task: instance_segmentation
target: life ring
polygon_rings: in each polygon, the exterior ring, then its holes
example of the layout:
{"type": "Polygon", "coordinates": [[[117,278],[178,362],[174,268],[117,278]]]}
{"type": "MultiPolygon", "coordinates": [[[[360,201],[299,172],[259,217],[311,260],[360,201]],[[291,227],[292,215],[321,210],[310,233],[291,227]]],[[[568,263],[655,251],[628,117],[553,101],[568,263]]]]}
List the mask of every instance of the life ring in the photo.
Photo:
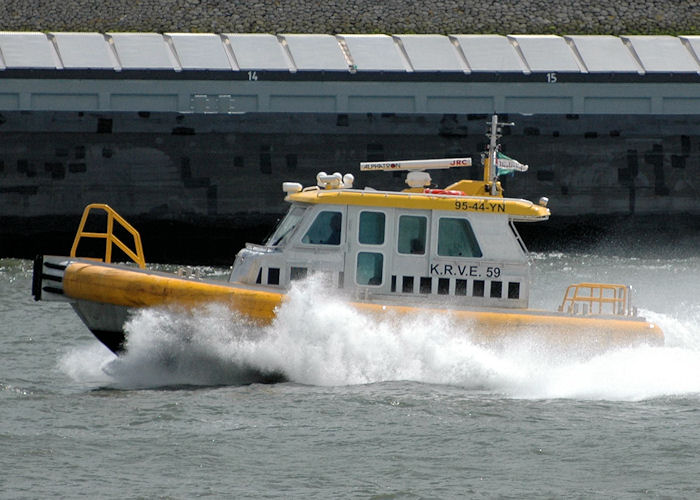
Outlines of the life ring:
{"type": "Polygon", "coordinates": [[[425,194],[447,195],[450,196],[464,196],[465,194],[464,192],[456,190],[433,189],[426,188],[424,191],[425,194]]]}

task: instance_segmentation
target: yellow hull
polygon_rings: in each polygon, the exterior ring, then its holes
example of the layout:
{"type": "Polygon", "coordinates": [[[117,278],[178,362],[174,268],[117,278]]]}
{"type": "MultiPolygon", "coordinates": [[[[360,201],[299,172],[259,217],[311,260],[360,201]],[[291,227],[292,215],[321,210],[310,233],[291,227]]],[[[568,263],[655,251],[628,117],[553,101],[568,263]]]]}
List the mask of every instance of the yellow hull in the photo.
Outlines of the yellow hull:
{"type": "Polygon", "coordinates": [[[66,268],[63,278],[63,291],[66,296],[76,299],[135,308],[160,306],[170,304],[177,304],[190,307],[205,303],[218,302],[227,304],[232,308],[253,319],[268,322],[274,318],[276,307],[280,305],[284,294],[253,290],[199,281],[190,280],[158,274],[96,264],[82,263],[72,263],[66,268]]]}
{"type": "MultiPolygon", "coordinates": [[[[74,300],[133,308],[151,307],[176,304],[189,307],[216,302],[224,304],[255,321],[266,324],[272,321],[279,306],[286,300],[284,294],[264,291],[231,284],[220,284],[191,280],[155,273],[99,264],[73,262],[65,270],[63,278],[63,293],[74,300]]],[[[663,344],[663,333],[658,326],[638,318],[584,317],[543,311],[523,310],[508,311],[447,309],[377,304],[365,302],[352,302],[352,306],[363,312],[384,317],[435,313],[448,314],[454,321],[466,323],[468,331],[482,341],[498,342],[508,338],[534,339],[557,345],[602,348],[640,343],[663,344]]]]}

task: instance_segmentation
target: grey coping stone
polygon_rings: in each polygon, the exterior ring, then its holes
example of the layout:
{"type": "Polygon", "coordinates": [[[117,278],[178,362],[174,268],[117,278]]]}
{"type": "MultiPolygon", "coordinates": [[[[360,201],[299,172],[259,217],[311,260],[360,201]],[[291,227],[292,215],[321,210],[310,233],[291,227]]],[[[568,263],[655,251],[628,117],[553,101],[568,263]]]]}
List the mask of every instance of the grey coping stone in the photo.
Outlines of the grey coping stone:
{"type": "Polygon", "coordinates": [[[213,34],[165,33],[171,39],[180,64],[184,70],[232,70],[221,36],[213,34]]]}
{"type": "MultiPolygon", "coordinates": [[[[693,53],[696,63],[700,66],[700,40],[700,36],[680,36],[681,41],[684,42],[693,53]]],[[[699,68],[700,73],[700,67],[699,68]]]]}
{"type": "Polygon", "coordinates": [[[154,33],[108,33],[113,41],[116,53],[122,68],[127,69],[174,69],[169,47],[162,35],[154,33]]]}
{"type": "Polygon", "coordinates": [[[308,70],[347,71],[349,70],[348,64],[336,38],[330,35],[318,34],[286,34],[282,36],[285,41],[292,56],[296,68],[301,71],[308,70]]]}
{"type": "Polygon", "coordinates": [[[580,72],[581,70],[577,62],[573,53],[563,38],[555,35],[509,35],[509,38],[516,41],[529,68],[534,72],[580,72]]]}
{"type": "Polygon", "coordinates": [[[45,34],[41,33],[7,32],[0,32],[0,52],[7,68],[56,68],[57,62],[53,46],[45,34]]]}
{"type": "Polygon", "coordinates": [[[618,37],[607,35],[573,35],[564,37],[573,43],[577,50],[587,70],[592,73],[602,73],[606,72],[615,73],[641,72],[641,68],[633,56],[622,40],[618,37]]]}
{"type": "Polygon", "coordinates": [[[64,68],[69,69],[115,69],[115,62],[112,56],[107,42],[103,34],[97,33],[81,33],[58,32],[50,34],[54,37],[60,58],[64,68]]]}
{"type": "Polygon", "coordinates": [[[339,38],[343,40],[347,46],[353,62],[356,66],[357,71],[406,71],[399,49],[394,41],[390,36],[384,35],[339,35],[339,38]]]}
{"type": "Polygon", "coordinates": [[[571,35],[564,38],[550,35],[474,35],[456,34],[449,37],[441,35],[345,35],[316,35],[228,34],[222,35],[178,33],[167,34],[172,41],[172,47],[165,36],[155,33],[110,33],[112,48],[102,33],[80,33],[0,32],[0,68],[118,69],[118,61],[125,69],[178,69],[176,60],[186,69],[237,70],[227,53],[228,44],[240,70],[294,70],[285,43],[299,70],[322,70],[345,71],[349,69],[340,43],[342,39],[358,71],[405,71],[407,63],[415,71],[515,72],[531,70],[539,72],[562,71],[605,73],[654,72],[677,73],[700,73],[700,36],[647,36],[571,35]]]}
{"type": "Polygon", "coordinates": [[[395,35],[396,39],[400,40],[411,64],[412,68],[416,71],[432,71],[459,72],[467,70],[466,66],[462,63],[456,49],[448,37],[441,35],[395,35]]]}
{"type": "Polygon", "coordinates": [[[510,42],[507,37],[498,35],[453,35],[450,37],[457,41],[464,54],[470,69],[475,72],[525,72],[527,69],[518,53],[510,42]]]}
{"type": "Polygon", "coordinates": [[[636,36],[622,36],[623,39],[629,42],[641,62],[643,67],[646,72],[662,72],[679,73],[696,72],[700,69],[690,53],[683,45],[680,39],[672,36],[647,36],[640,35],[636,36]]]}
{"type": "Polygon", "coordinates": [[[290,65],[283,48],[278,39],[275,35],[267,34],[226,34],[224,35],[229,42],[235,58],[238,65],[241,70],[290,70],[290,65]]]}

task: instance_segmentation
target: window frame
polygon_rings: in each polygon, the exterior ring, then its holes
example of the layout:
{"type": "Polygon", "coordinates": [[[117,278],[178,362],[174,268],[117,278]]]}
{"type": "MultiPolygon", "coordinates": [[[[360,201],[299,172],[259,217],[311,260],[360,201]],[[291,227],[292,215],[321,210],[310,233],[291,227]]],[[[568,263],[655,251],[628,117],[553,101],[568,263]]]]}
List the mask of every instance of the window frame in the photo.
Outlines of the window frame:
{"type": "Polygon", "coordinates": [[[457,217],[450,215],[442,215],[437,218],[436,229],[436,234],[434,246],[434,255],[439,258],[474,259],[482,259],[484,254],[476,234],[469,219],[465,217],[457,217]],[[472,250],[471,255],[462,255],[444,254],[440,253],[441,239],[442,230],[441,226],[443,220],[454,220],[462,222],[468,230],[467,239],[471,239],[472,244],[470,250],[472,250]],[[479,251],[477,255],[472,251],[475,250],[479,251]]]}
{"type": "MultiPolygon", "coordinates": [[[[355,257],[355,281],[356,285],[360,286],[381,287],[385,282],[384,278],[385,270],[385,256],[384,252],[378,250],[374,251],[358,250],[355,257]],[[358,278],[360,273],[358,273],[359,267],[360,259],[363,254],[371,255],[380,257],[380,279],[379,283],[373,283],[369,282],[365,283],[360,282],[358,278]]],[[[376,267],[376,260],[374,263],[376,267]]]]}
{"type": "Polygon", "coordinates": [[[357,240],[358,245],[363,246],[371,246],[375,247],[384,246],[386,242],[387,238],[387,215],[384,211],[376,210],[361,210],[358,215],[357,240]],[[369,243],[361,241],[362,231],[362,215],[367,214],[381,215],[382,219],[382,223],[383,229],[382,234],[382,238],[380,242],[373,243],[369,243]]]}
{"type": "Polygon", "coordinates": [[[302,245],[325,248],[330,247],[337,248],[342,245],[345,239],[345,211],[339,208],[324,207],[316,211],[310,223],[304,228],[303,235],[300,236],[299,240],[302,245]],[[339,214],[341,218],[339,237],[338,243],[309,242],[304,240],[314,226],[314,225],[323,213],[332,213],[339,214]]]}
{"type": "MultiPolygon", "coordinates": [[[[426,257],[429,253],[429,248],[430,242],[428,238],[428,231],[430,223],[429,217],[427,215],[406,213],[399,213],[396,223],[396,231],[395,240],[396,242],[395,251],[398,255],[407,256],[426,257]],[[423,252],[414,252],[410,251],[406,252],[402,252],[400,248],[401,242],[401,220],[406,217],[424,220],[422,239],[423,239],[423,252]]],[[[409,246],[411,241],[414,241],[409,239],[409,246]]]]}
{"type": "Polygon", "coordinates": [[[265,246],[277,248],[286,245],[299,227],[303,225],[305,215],[309,208],[309,207],[301,205],[293,205],[284,216],[266,242],[265,246]],[[282,228],[289,223],[289,221],[295,213],[299,213],[297,220],[288,228],[282,232],[282,228]]]}

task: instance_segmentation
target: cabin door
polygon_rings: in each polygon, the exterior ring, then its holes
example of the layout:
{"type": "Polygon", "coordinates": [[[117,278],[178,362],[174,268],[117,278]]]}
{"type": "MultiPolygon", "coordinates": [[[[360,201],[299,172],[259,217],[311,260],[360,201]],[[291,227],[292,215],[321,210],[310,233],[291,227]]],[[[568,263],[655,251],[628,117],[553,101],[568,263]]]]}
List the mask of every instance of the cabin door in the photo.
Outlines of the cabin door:
{"type": "Polygon", "coordinates": [[[345,270],[346,288],[359,290],[361,294],[382,293],[388,291],[390,286],[390,281],[387,275],[391,265],[391,244],[393,240],[393,209],[377,207],[364,207],[348,206],[347,238],[348,248],[346,255],[345,270]]]}

